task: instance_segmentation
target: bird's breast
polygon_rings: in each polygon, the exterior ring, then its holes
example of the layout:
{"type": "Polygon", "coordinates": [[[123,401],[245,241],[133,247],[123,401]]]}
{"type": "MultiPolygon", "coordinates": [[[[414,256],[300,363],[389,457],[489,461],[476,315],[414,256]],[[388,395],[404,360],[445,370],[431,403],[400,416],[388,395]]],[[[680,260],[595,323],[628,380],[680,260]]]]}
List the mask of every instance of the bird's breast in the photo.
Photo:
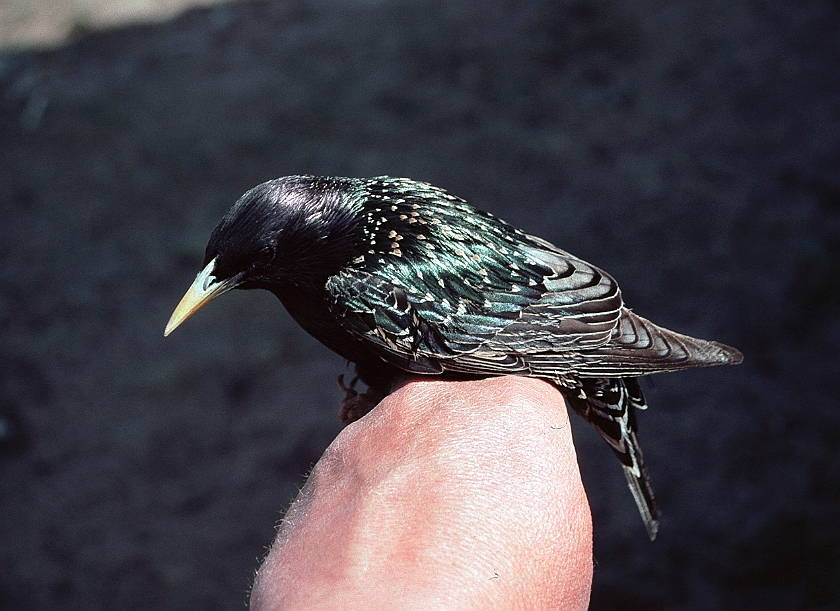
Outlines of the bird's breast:
{"type": "Polygon", "coordinates": [[[331,350],[346,359],[357,363],[363,360],[368,360],[369,356],[365,354],[364,345],[355,340],[343,327],[330,308],[326,298],[326,290],[319,291],[294,289],[280,293],[273,291],[280,300],[290,315],[307,333],[331,350]]]}

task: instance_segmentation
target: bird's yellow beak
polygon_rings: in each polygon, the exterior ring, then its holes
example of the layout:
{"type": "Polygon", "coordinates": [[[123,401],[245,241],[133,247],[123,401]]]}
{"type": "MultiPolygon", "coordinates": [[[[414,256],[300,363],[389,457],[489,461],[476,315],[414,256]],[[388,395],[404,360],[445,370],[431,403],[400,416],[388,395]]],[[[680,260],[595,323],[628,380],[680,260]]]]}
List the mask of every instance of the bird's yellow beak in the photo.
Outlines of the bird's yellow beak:
{"type": "Polygon", "coordinates": [[[212,274],[215,267],[215,258],[196,276],[194,281],[174,310],[165,328],[164,336],[167,336],[193,314],[214,298],[235,287],[241,278],[241,273],[219,282],[212,274]]]}

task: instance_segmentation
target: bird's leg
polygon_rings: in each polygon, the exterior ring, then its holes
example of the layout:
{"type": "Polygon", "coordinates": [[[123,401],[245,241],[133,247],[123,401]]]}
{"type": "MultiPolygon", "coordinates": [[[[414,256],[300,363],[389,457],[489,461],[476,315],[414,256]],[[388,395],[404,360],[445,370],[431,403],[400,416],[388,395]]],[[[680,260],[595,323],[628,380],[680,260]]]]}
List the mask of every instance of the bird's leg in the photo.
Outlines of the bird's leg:
{"type": "Polygon", "coordinates": [[[348,386],[344,384],[344,376],[343,374],[338,377],[338,386],[345,396],[340,405],[339,418],[345,426],[350,424],[361,418],[374,408],[388,393],[378,393],[373,387],[369,387],[367,391],[363,393],[359,393],[355,388],[360,378],[356,375],[348,386]]]}
{"type": "Polygon", "coordinates": [[[346,426],[366,415],[394,389],[395,385],[406,377],[405,372],[379,362],[373,363],[369,362],[355,362],[356,376],[349,385],[344,385],[344,376],[340,376],[338,380],[339,387],[344,393],[345,397],[340,406],[339,418],[346,426]],[[363,393],[356,390],[356,384],[360,381],[365,384],[367,388],[363,393]]]}

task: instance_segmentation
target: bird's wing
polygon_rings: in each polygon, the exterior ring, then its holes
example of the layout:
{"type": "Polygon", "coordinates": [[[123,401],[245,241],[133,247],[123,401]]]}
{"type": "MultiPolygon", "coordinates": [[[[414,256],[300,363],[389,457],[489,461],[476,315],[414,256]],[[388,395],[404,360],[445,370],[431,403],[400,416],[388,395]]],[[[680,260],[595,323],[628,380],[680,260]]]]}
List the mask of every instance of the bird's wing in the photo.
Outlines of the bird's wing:
{"type": "Polygon", "coordinates": [[[490,248],[476,240],[438,242],[433,261],[426,257],[413,257],[407,252],[397,260],[377,257],[375,262],[348,268],[330,278],[327,284],[333,313],[345,329],[379,353],[386,360],[404,369],[434,373],[446,370],[467,373],[512,373],[544,375],[531,371],[530,359],[537,355],[551,356],[552,374],[572,371],[582,362],[579,353],[608,343],[623,308],[616,281],[599,269],[536,239],[529,245],[524,243],[490,248]]]}
{"type": "Polygon", "coordinates": [[[387,361],[405,370],[427,373],[456,372],[471,374],[524,374],[557,379],[569,373],[587,377],[638,375],[735,361],[740,355],[721,345],[680,335],[657,326],[625,309],[617,283],[610,275],[538,238],[519,233],[516,241],[493,246],[475,239],[438,241],[435,249],[414,257],[409,250],[399,257],[375,256],[330,278],[327,285],[332,311],[343,327],[387,361]]]}

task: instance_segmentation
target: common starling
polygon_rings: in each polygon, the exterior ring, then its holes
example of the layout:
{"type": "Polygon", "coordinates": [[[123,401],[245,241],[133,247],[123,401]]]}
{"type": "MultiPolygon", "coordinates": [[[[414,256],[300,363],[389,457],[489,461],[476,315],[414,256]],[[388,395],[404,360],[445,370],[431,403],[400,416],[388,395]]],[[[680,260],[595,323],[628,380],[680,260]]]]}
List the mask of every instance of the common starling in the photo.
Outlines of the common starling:
{"type": "MultiPolygon", "coordinates": [[[[658,512],[637,438],[635,410],[647,408],[637,377],[653,373],[741,362],[742,355],[731,347],[682,335],[657,326],[626,308],[616,281],[605,272],[539,238],[523,232],[439,188],[409,179],[384,177],[366,179],[304,176],[291,176],[265,182],[244,194],[215,228],[207,246],[203,268],[175,310],[165,330],[166,336],[208,301],[231,289],[266,289],[274,293],[297,322],[324,345],[356,365],[357,376],[370,388],[362,397],[373,404],[390,392],[393,383],[405,374],[463,376],[523,375],[547,379],[558,387],[574,410],[606,440],[622,463],[629,486],[652,540],[658,530],[658,512]]],[[[345,401],[359,400],[351,384],[345,401]]],[[[358,417],[352,406],[344,419],[358,417]]]]}

